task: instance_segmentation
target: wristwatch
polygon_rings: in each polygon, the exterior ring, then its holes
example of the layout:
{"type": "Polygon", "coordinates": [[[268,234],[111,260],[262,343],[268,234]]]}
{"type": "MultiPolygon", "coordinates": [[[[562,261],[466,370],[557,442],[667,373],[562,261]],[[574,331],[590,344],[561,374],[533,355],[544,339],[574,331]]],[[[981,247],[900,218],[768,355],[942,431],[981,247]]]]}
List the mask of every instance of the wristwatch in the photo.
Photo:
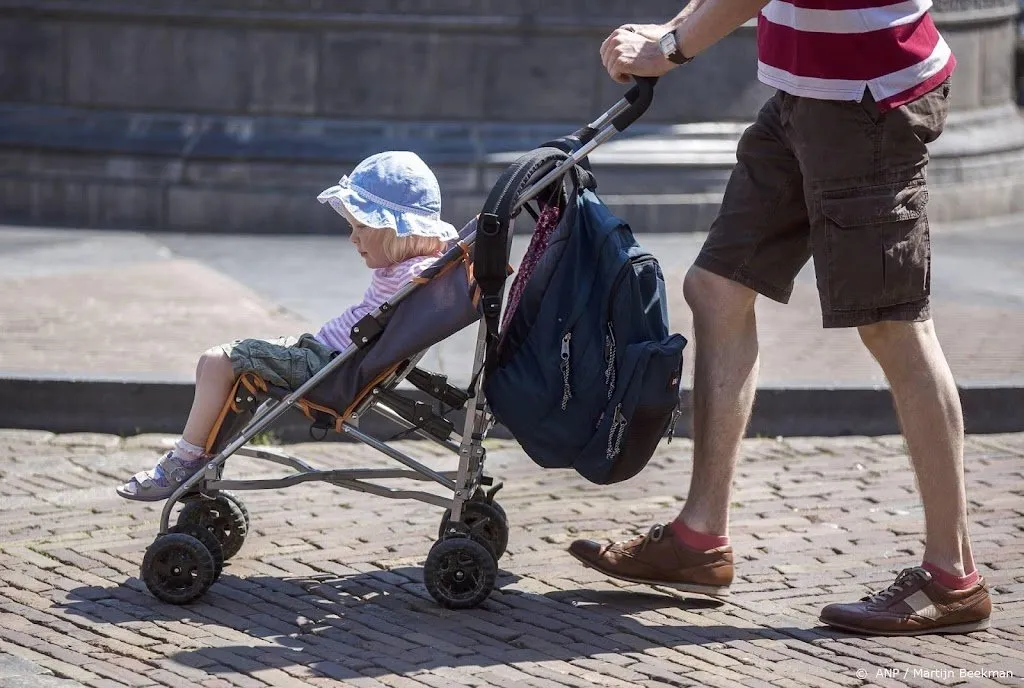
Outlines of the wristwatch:
{"type": "Polygon", "coordinates": [[[679,47],[675,30],[672,30],[663,35],[659,41],[659,46],[665,58],[677,65],[682,65],[687,63],[693,59],[692,57],[684,57],[679,47]]]}

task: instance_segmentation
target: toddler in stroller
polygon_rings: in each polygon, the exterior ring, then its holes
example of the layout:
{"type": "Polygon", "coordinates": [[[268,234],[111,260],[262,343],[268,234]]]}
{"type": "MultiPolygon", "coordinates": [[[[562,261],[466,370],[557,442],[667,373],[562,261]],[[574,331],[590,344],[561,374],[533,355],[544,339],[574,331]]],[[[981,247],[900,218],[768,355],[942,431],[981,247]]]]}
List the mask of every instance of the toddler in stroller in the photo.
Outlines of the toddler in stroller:
{"type": "Polygon", "coordinates": [[[317,334],[281,337],[273,340],[245,339],[215,347],[204,353],[197,364],[195,397],[181,437],[153,468],[136,474],[116,490],[123,498],[144,501],[160,501],[169,498],[181,484],[205,466],[213,457],[206,452],[209,436],[238,378],[251,372],[270,385],[291,391],[299,388],[336,355],[351,345],[350,330],[358,321],[393,296],[397,291],[440,257],[447,242],[459,238],[454,226],[440,220],[440,192],[437,180],[425,163],[413,152],[395,151],[377,154],[360,162],[349,176],[319,195],[318,200],[331,205],[351,226],[351,242],[372,272],[371,281],[362,301],[323,325],[317,334]]]}
{"type": "Polygon", "coordinates": [[[442,607],[469,608],[484,602],[494,589],[499,561],[508,544],[508,520],[493,496],[501,486],[484,474],[486,437],[495,420],[483,388],[496,362],[513,226],[524,208],[533,219],[548,217],[539,201],[535,212],[529,202],[542,196],[545,206],[563,204],[585,175],[586,155],[637,119],[652,101],[653,80],[637,79],[637,85],[609,110],[581,131],[551,142],[520,157],[499,175],[479,215],[459,232],[439,220],[440,202],[436,179],[423,162],[411,154],[387,154],[364,161],[347,180],[320,195],[321,202],[328,202],[353,223],[353,241],[375,274],[364,303],[325,325],[318,335],[271,343],[250,340],[216,350],[206,361],[220,361],[219,387],[192,412],[203,422],[152,469],[136,475],[118,490],[124,498],[164,501],[158,534],[142,558],[141,577],[153,596],[175,605],[199,599],[219,577],[225,560],[239,552],[249,528],[248,512],[233,491],[280,488],[315,481],[388,498],[413,499],[445,509],[437,537],[424,562],[425,589],[442,607]],[[318,469],[282,450],[248,444],[291,408],[298,409],[318,427],[357,440],[403,465],[404,469],[318,469]],[[438,471],[359,428],[356,421],[371,412],[458,455],[458,470],[438,471]],[[418,366],[427,349],[478,321],[469,385],[460,388],[418,366]],[[295,471],[286,477],[245,480],[223,478],[226,459],[235,455],[268,461],[295,471]],[[376,482],[393,479],[424,481],[446,489],[448,497],[423,490],[400,489],[376,482]],[[464,412],[459,432],[449,413],[464,412]],[[174,526],[170,515],[180,505],[174,526]]]}

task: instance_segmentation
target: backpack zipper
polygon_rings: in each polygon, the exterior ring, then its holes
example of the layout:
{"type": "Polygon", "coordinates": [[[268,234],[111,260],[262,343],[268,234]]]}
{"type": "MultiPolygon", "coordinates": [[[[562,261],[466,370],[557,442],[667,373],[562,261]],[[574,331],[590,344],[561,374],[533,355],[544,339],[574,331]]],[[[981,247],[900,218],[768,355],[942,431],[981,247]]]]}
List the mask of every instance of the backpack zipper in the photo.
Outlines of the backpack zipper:
{"type": "Polygon", "coordinates": [[[610,324],[615,294],[621,285],[627,274],[627,270],[631,269],[636,270],[633,266],[650,262],[656,262],[656,258],[653,254],[647,253],[643,253],[629,259],[625,265],[621,268],[615,279],[609,292],[609,297],[606,306],[606,319],[610,324]]]}
{"type": "Polygon", "coordinates": [[[666,445],[671,444],[674,434],[677,421],[682,412],[681,407],[680,409],[681,402],[678,402],[672,412],[671,419],[666,434],[667,440],[666,445]]]}
{"type": "Polygon", "coordinates": [[[623,265],[612,284],[606,306],[606,325],[608,333],[605,338],[605,350],[606,362],[605,379],[607,391],[607,400],[613,396],[616,383],[616,374],[615,361],[617,350],[612,321],[612,311],[615,295],[630,270],[635,271],[635,265],[656,261],[655,255],[648,253],[643,253],[630,259],[623,265]]]}
{"type": "Polygon", "coordinates": [[[621,449],[621,444],[625,434],[628,423],[627,419],[621,413],[622,404],[620,403],[615,408],[613,417],[609,431],[608,442],[606,453],[606,458],[610,460],[617,456],[621,449]]]}
{"type": "Polygon", "coordinates": [[[610,400],[614,392],[616,381],[616,371],[615,367],[616,349],[616,345],[613,328],[611,322],[608,322],[607,327],[608,332],[605,339],[605,348],[606,362],[605,379],[607,390],[607,398],[610,400]]]}
{"type": "Polygon", "coordinates": [[[560,366],[563,377],[563,396],[561,402],[561,410],[566,410],[568,401],[572,398],[571,388],[569,383],[570,367],[570,343],[572,336],[572,331],[566,332],[561,341],[561,362],[560,366]]]}
{"type": "MultiPolygon", "coordinates": [[[[567,341],[571,336],[571,332],[585,312],[584,308],[578,313],[573,314],[575,315],[567,325],[566,335],[563,338],[563,342],[562,349],[564,354],[568,346],[567,341]]],[[[614,230],[607,233],[596,247],[595,251],[598,255],[603,251],[605,243],[610,239],[614,232],[622,229],[626,225],[620,225],[614,230]]],[[[625,274],[625,265],[613,283],[613,292],[619,285],[625,274]]],[[[655,260],[653,254],[644,253],[629,262],[646,259],[651,260],[655,260]]],[[[606,305],[606,311],[609,315],[611,311],[611,299],[609,299],[606,305]]],[[[610,327],[610,318],[606,317],[606,320],[610,327]]]]}

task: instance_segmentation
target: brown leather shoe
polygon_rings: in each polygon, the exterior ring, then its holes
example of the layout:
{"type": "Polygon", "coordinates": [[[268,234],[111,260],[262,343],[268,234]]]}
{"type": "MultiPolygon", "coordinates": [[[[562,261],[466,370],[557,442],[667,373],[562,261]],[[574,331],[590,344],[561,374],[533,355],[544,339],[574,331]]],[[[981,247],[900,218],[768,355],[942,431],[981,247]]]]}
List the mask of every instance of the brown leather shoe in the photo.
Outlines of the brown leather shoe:
{"type": "Polygon", "coordinates": [[[920,566],[903,570],[890,587],[853,603],[828,605],[821,611],[820,620],[828,625],[845,630],[878,635],[915,635],[935,633],[967,633],[988,628],[991,611],[991,600],[983,578],[979,578],[978,583],[966,590],[950,590],[933,581],[931,574],[920,566]]]}
{"type": "Polygon", "coordinates": [[[734,574],[732,549],[728,545],[703,552],[687,547],[662,525],[654,525],[647,534],[627,541],[603,546],[590,540],[576,540],[570,546],[568,551],[585,565],[611,577],[632,582],[669,587],[680,590],[714,596],[726,596],[734,574]]]}

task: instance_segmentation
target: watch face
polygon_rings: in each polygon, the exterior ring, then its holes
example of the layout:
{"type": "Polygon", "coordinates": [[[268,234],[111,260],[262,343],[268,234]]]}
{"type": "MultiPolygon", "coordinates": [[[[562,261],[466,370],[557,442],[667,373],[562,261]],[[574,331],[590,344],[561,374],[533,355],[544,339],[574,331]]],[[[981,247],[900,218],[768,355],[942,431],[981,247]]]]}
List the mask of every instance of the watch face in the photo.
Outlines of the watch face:
{"type": "Polygon", "coordinates": [[[677,48],[674,32],[669,32],[660,38],[660,46],[661,50],[666,57],[676,52],[677,48]]]}

